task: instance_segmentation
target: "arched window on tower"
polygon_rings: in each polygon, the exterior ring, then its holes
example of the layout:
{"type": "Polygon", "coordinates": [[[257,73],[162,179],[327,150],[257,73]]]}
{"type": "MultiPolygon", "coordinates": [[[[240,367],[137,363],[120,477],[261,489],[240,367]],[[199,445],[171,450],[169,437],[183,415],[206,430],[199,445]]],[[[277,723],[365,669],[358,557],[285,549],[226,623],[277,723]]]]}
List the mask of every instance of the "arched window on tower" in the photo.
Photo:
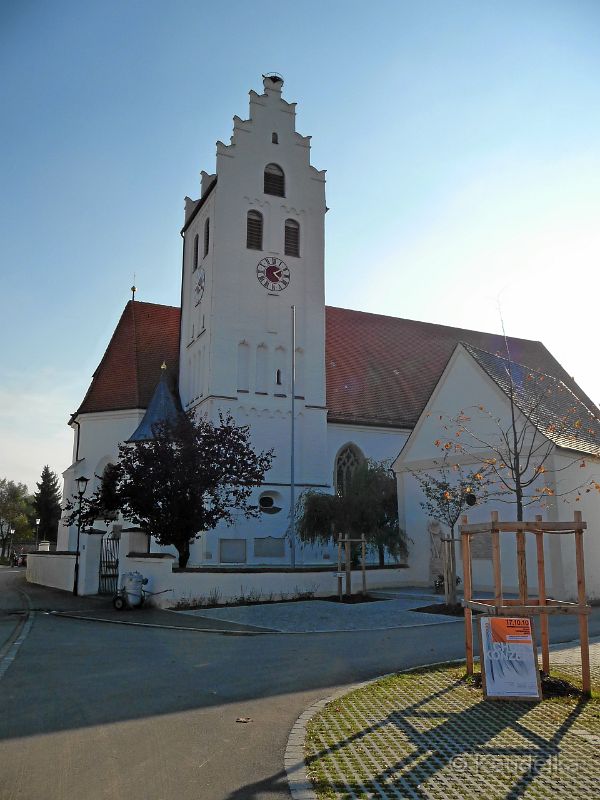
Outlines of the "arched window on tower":
{"type": "Polygon", "coordinates": [[[254,210],[250,210],[247,215],[247,248],[251,249],[262,250],[263,230],[263,218],[261,213],[254,210]]]}
{"type": "Polygon", "coordinates": [[[348,489],[352,475],[359,464],[364,461],[364,457],[359,448],[352,444],[348,444],[340,449],[336,458],[334,478],[335,482],[335,490],[338,495],[344,495],[348,489]]]}
{"type": "Polygon", "coordinates": [[[208,217],[205,222],[204,229],[204,251],[203,255],[205,256],[208,254],[210,237],[210,221],[208,217]]]}
{"type": "Polygon", "coordinates": [[[193,272],[198,268],[199,254],[199,237],[197,233],[194,238],[193,247],[193,272]]]}
{"type": "Polygon", "coordinates": [[[285,195],[285,178],[283,170],[277,165],[272,162],[265,167],[264,176],[264,193],[272,195],[284,197],[285,195]]]}
{"type": "Polygon", "coordinates": [[[259,394],[267,394],[268,388],[267,380],[268,368],[268,350],[266,344],[260,344],[256,350],[256,365],[255,388],[255,392],[259,394]]]}
{"type": "Polygon", "coordinates": [[[292,219],[286,219],[285,224],[285,229],[284,250],[286,255],[289,255],[299,257],[300,241],[300,227],[298,222],[292,219]]]}
{"type": "Polygon", "coordinates": [[[249,363],[250,349],[248,343],[244,340],[238,344],[238,372],[237,387],[238,391],[248,392],[249,388],[249,363]]]}

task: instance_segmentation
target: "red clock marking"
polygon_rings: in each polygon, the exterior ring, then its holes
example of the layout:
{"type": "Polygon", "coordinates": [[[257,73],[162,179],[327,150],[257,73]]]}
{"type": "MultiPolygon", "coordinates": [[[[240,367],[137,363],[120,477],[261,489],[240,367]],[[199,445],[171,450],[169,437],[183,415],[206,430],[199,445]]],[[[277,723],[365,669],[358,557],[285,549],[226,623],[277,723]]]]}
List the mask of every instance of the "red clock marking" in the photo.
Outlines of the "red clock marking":
{"type": "Polygon", "coordinates": [[[269,266],[266,270],[266,275],[267,279],[273,283],[277,283],[281,280],[282,276],[282,268],[274,266],[269,266]]]}

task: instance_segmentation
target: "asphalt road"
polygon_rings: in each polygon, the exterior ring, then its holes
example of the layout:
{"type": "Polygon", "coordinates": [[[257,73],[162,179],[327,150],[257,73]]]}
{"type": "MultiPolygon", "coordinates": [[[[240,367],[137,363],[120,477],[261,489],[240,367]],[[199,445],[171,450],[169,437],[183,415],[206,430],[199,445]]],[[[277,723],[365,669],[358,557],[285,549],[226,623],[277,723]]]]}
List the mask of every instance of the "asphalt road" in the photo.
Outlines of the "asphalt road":
{"type": "MultiPolygon", "coordinates": [[[[282,762],[288,734],[297,717],[309,705],[346,684],[410,666],[463,656],[462,624],[393,630],[326,634],[242,636],[117,625],[52,616],[39,611],[14,661],[0,679],[0,800],[83,800],[103,798],[114,800],[278,800],[290,797],[282,762]],[[248,724],[235,722],[238,717],[251,717],[248,724]]],[[[34,607],[45,608],[43,590],[25,585],[23,574],[0,569],[0,633],[21,618],[3,618],[1,608],[12,608],[24,589],[34,607]]],[[[553,641],[569,641],[577,635],[577,621],[562,619],[552,623],[553,641]]],[[[600,635],[600,610],[594,610],[589,633],[600,635]]],[[[68,609],[76,599],[52,593],[53,603],[58,596],[68,609]]],[[[102,604],[93,599],[90,606],[97,609],[102,604]]],[[[88,599],[77,599],[82,609],[88,599]]]]}

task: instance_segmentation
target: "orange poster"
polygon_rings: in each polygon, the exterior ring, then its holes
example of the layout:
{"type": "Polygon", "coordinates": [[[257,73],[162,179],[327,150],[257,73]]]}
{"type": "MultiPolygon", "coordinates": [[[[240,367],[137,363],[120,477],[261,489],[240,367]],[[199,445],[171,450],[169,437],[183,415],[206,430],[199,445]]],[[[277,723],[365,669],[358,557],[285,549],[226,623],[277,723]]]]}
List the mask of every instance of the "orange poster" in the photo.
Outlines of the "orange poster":
{"type": "Polygon", "coordinates": [[[491,698],[540,699],[539,677],[531,619],[525,618],[481,617],[481,648],[483,681],[485,696],[491,698]]]}

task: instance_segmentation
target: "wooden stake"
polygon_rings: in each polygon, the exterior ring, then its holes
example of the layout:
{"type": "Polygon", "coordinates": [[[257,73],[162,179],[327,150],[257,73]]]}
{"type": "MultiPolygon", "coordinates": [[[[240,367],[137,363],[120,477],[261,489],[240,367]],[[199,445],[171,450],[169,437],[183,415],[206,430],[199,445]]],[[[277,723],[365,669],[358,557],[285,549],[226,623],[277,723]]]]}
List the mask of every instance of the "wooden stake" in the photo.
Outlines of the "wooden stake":
{"type": "Polygon", "coordinates": [[[444,591],[445,597],[445,604],[450,605],[451,578],[450,557],[449,543],[446,537],[442,539],[443,565],[444,591]]]}
{"type": "Polygon", "coordinates": [[[367,594],[366,571],[366,544],[365,535],[361,534],[362,561],[362,593],[365,598],[367,594]]]}
{"type": "Polygon", "coordinates": [[[346,582],[346,594],[349,599],[352,593],[351,584],[351,545],[350,538],[348,534],[346,534],[345,541],[345,560],[346,582]]]}
{"type": "MultiPolygon", "coordinates": [[[[463,568],[464,592],[464,597],[465,601],[471,601],[472,596],[470,533],[461,533],[463,568]]],[[[467,675],[473,675],[473,644],[472,611],[466,605],[464,610],[465,620],[465,638],[466,660],[467,675]]],[[[468,524],[468,520],[467,516],[462,516],[462,524],[468,524]]]]}
{"type": "MultiPolygon", "coordinates": [[[[583,607],[586,603],[584,562],[583,537],[583,527],[581,526],[582,516],[580,511],[574,511],[575,525],[576,564],[578,595],[578,604],[583,607]]],[[[591,694],[591,684],[589,654],[589,644],[588,621],[586,614],[579,614],[579,623],[582,677],[582,687],[585,694],[591,694]]]]}
{"type": "Polygon", "coordinates": [[[492,525],[492,556],[494,579],[494,602],[497,609],[503,605],[502,581],[501,572],[501,558],[499,533],[498,529],[493,524],[498,522],[498,512],[494,511],[491,513],[492,525]]]}
{"type": "Polygon", "coordinates": [[[516,532],[517,548],[517,564],[518,574],[519,594],[521,602],[524,606],[527,603],[528,591],[526,556],[525,533],[521,530],[516,532]]]}
{"type": "MultiPolygon", "coordinates": [[[[536,538],[537,560],[538,592],[538,601],[540,606],[545,606],[547,602],[545,580],[545,571],[544,550],[543,531],[540,530],[535,533],[536,538]]],[[[549,622],[547,614],[541,614],[540,618],[542,661],[542,669],[547,675],[550,671],[549,650],[549,622]]],[[[542,522],[542,515],[536,515],[536,522],[542,522]]]]}
{"type": "Polygon", "coordinates": [[[339,602],[343,602],[343,590],[342,567],[342,535],[338,533],[338,550],[337,573],[338,573],[337,580],[337,588],[338,592],[339,602]]]}

